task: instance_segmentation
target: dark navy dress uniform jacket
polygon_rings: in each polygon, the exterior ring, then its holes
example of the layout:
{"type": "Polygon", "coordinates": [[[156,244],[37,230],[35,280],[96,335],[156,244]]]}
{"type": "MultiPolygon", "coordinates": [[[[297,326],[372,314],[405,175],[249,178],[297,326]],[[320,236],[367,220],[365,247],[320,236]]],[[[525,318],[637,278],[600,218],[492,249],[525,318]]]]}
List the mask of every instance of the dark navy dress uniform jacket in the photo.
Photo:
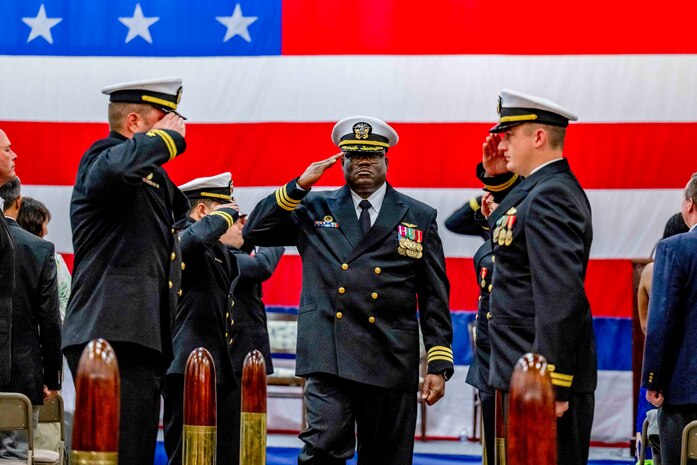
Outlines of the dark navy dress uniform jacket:
{"type": "Polygon", "coordinates": [[[258,203],[245,226],[245,241],[266,246],[296,245],[303,262],[303,286],[299,311],[296,373],[301,377],[321,372],[380,387],[405,390],[417,389],[419,376],[419,322],[417,318],[417,304],[428,360],[428,373],[444,373],[448,378],[452,373],[452,328],[448,304],[449,288],[442,245],[436,226],[436,210],[394,190],[389,184],[379,215],[365,238],[361,238],[358,220],[348,186],[332,191],[308,193],[298,189],[295,179],[258,203]],[[404,223],[423,232],[423,257],[418,259],[399,254],[398,226],[404,223]]]}
{"type": "Polygon", "coordinates": [[[187,221],[187,227],[180,234],[180,244],[183,258],[186,265],[182,279],[182,294],[174,325],[174,360],[168,370],[168,374],[184,374],[188,357],[193,350],[199,347],[205,347],[211,354],[215,363],[216,379],[219,388],[229,392],[237,386],[227,346],[232,343],[231,326],[234,322],[234,305],[232,294],[239,276],[239,269],[236,257],[218,240],[231,225],[230,220],[237,220],[238,212],[231,208],[221,208],[195,222],[190,217],[187,221]],[[225,212],[227,216],[215,212],[225,212]]]}
{"type": "Polygon", "coordinates": [[[550,164],[529,176],[509,193],[489,218],[489,227],[495,240],[497,221],[503,217],[502,224],[506,224],[509,213],[515,216],[511,229],[512,235],[508,245],[492,240],[495,261],[493,283],[490,300],[489,334],[492,348],[490,386],[507,392],[515,363],[525,353],[532,352],[542,354],[550,364],[551,378],[559,401],[566,401],[570,393],[591,393],[595,390],[597,379],[596,349],[591,312],[584,285],[592,238],[591,210],[587,198],[565,159],[550,164]]]}
{"type": "Polygon", "coordinates": [[[63,347],[84,344],[95,338],[136,344],[160,352],[166,365],[172,358],[171,327],[176,309],[181,279],[181,258],[173,224],[185,219],[188,212],[188,200],[170,180],[162,165],[184,151],[186,142],[177,132],[166,130],[153,130],[128,139],[116,132],[111,132],[108,138],[96,142],[85,154],[80,163],[71,201],[71,222],[75,255],[72,289],[64,324],[63,347]]]}

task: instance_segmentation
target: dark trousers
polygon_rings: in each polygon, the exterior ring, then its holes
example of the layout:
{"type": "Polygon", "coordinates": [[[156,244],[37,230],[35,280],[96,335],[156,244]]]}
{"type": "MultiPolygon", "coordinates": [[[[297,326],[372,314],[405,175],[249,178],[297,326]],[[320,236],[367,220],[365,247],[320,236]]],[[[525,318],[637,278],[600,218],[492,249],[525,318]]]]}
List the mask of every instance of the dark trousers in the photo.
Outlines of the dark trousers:
{"type": "Polygon", "coordinates": [[[479,395],[481,403],[482,421],[483,429],[482,440],[486,454],[487,462],[482,463],[494,464],[495,425],[495,396],[493,392],[491,393],[483,391],[479,391],[479,395]]]}
{"type": "Polygon", "coordinates": [[[571,394],[569,400],[569,408],[562,417],[557,420],[557,450],[558,458],[557,463],[560,465],[586,465],[588,460],[591,433],[594,411],[594,394],[571,394]]]}
{"type": "MultiPolygon", "coordinates": [[[[588,394],[571,394],[569,398],[569,408],[562,417],[557,419],[557,465],[586,465],[588,461],[591,431],[594,412],[594,393],[588,394]]],[[[503,398],[506,414],[508,411],[509,393],[505,393],[503,398]]],[[[508,425],[508,416],[504,420],[508,425]]],[[[506,450],[509,456],[510,451],[506,450]]]]}
{"type": "MultiPolygon", "coordinates": [[[[686,404],[684,405],[665,405],[658,410],[658,422],[660,445],[661,465],[680,465],[682,433],[685,426],[692,421],[697,420],[697,404],[686,404]]],[[[697,463],[695,460],[688,460],[688,463],[697,463]]]]}
{"type": "MultiPolygon", "coordinates": [[[[136,344],[115,342],[111,344],[116,354],[119,367],[120,379],[119,465],[152,465],[154,461],[159,421],[160,395],[163,366],[162,358],[159,353],[136,344]]],[[[74,379],[77,384],[77,368],[84,345],[67,347],[64,352],[74,379]]]]}
{"type": "Polygon", "coordinates": [[[353,457],[357,438],[358,465],[412,465],[417,409],[416,391],[393,390],[364,384],[325,374],[309,376],[305,386],[305,403],[307,410],[308,428],[298,436],[305,444],[298,458],[298,465],[345,465],[347,459],[353,457]]]}
{"type": "MultiPolygon", "coordinates": [[[[223,453],[230,459],[223,462],[218,461],[218,464],[235,465],[239,465],[240,443],[241,398],[241,389],[239,386],[228,395],[223,406],[223,410],[219,417],[219,428],[222,427],[226,432],[228,439],[224,444],[218,444],[219,454],[223,453]]],[[[241,374],[238,374],[236,379],[241,380],[241,374]]]]}
{"type": "MultiPolygon", "coordinates": [[[[164,443],[169,465],[182,465],[182,438],[184,417],[183,413],[184,397],[184,376],[180,374],[168,374],[165,379],[163,392],[164,404],[163,422],[164,426],[164,443]]],[[[230,429],[231,424],[227,417],[232,415],[225,408],[230,396],[217,385],[216,394],[217,418],[216,465],[237,465],[239,460],[239,444],[234,448],[235,442],[230,429]]],[[[239,432],[239,403],[237,408],[238,428],[239,432]]],[[[236,442],[239,443],[239,436],[236,442]]]]}

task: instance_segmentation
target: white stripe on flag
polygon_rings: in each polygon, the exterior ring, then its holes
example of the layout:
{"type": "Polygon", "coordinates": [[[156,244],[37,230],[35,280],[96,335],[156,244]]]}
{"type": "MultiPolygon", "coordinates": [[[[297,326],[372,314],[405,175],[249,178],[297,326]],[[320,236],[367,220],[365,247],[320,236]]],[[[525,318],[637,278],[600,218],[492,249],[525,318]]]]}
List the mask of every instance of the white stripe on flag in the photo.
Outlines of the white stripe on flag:
{"type": "Polygon", "coordinates": [[[12,71],[0,74],[0,93],[4,96],[0,109],[0,120],[29,121],[104,122],[107,97],[99,93],[103,86],[119,82],[159,76],[181,76],[184,80],[184,92],[180,111],[196,122],[331,122],[351,114],[372,114],[392,122],[490,122],[496,119],[496,97],[501,88],[507,87],[547,97],[573,110],[583,122],[697,122],[697,91],[691,80],[697,73],[697,55],[517,56],[446,56],[298,56],[219,58],[111,58],[2,56],[3,68],[12,71]],[[37,86],[37,76],[45,76],[37,86]]]}

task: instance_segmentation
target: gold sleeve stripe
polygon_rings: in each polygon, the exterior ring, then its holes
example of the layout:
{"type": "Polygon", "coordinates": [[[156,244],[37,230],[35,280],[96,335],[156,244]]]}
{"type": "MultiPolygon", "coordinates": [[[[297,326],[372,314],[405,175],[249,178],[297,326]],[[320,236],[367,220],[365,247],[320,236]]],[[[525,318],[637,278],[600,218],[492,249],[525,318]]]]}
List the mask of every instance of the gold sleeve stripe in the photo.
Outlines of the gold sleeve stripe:
{"type": "Polygon", "coordinates": [[[557,386],[564,387],[568,388],[572,386],[572,382],[570,381],[565,381],[553,378],[551,381],[553,385],[557,386]]]}
{"type": "Polygon", "coordinates": [[[476,211],[480,209],[480,206],[478,202],[476,197],[472,198],[469,201],[470,208],[472,208],[472,210],[476,211]]]}
{"type": "Polygon", "coordinates": [[[554,379],[558,379],[558,380],[571,382],[573,379],[573,375],[569,375],[553,372],[551,374],[550,372],[550,376],[554,381],[554,379]]]}
{"type": "Polygon", "coordinates": [[[432,348],[428,350],[428,354],[430,354],[435,351],[443,351],[452,355],[453,351],[449,348],[444,346],[433,346],[432,348]]]}
{"type": "Polygon", "coordinates": [[[231,216],[225,212],[218,211],[214,211],[209,214],[215,216],[220,216],[224,218],[228,224],[228,228],[232,226],[234,222],[231,216]]]}
{"type": "Polygon", "coordinates": [[[510,178],[512,179],[510,179],[504,183],[499,185],[491,185],[485,184],[485,186],[489,191],[494,192],[499,192],[504,190],[511,186],[514,182],[515,183],[518,178],[518,177],[517,173],[515,175],[510,178]]]}
{"type": "Polygon", "coordinates": [[[176,157],[177,153],[176,145],[174,141],[170,135],[162,130],[156,129],[151,131],[153,133],[161,137],[165,143],[168,149],[170,156],[170,161],[176,157]]]}
{"type": "Polygon", "coordinates": [[[436,351],[433,351],[428,353],[428,357],[431,357],[436,355],[440,355],[452,357],[453,355],[453,354],[446,351],[440,350],[436,351]]]}
{"type": "Polygon", "coordinates": [[[440,356],[429,357],[427,361],[429,363],[433,362],[434,361],[441,360],[453,363],[453,359],[452,357],[448,357],[442,356],[438,355],[440,356]]]}
{"type": "Polygon", "coordinates": [[[285,185],[280,188],[280,190],[281,196],[287,204],[291,205],[295,205],[299,204],[302,200],[297,200],[290,197],[287,192],[287,188],[286,185],[285,185]]]}
{"type": "Polygon", "coordinates": [[[275,193],[276,200],[278,205],[285,210],[289,211],[293,211],[295,209],[295,205],[289,205],[285,203],[281,197],[280,193],[280,189],[277,189],[275,193]]]}

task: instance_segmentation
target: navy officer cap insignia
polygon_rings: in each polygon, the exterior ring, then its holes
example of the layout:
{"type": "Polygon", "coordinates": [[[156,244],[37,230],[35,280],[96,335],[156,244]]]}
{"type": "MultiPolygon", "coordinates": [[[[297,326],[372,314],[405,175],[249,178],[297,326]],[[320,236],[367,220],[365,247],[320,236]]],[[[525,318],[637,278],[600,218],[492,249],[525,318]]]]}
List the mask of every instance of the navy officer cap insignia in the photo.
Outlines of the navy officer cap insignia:
{"type": "Polygon", "coordinates": [[[395,130],[382,120],[373,117],[365,116],[353,116],[342,119],[334,127],[332,133],[332,141],[344,152],[372,152],[385,151],[389,148],[397,143],[399,138],[395,130]]]}
{"type": "Polygon", "coordinates": [[[226,203],[232,201],[233,185],[230,172],[225,172],[214,176],[197,178],[178,187],[189,199],[195,199],[206,198],[226,203]]]}
{"type": "Polygon", "coordinates": [[[528,95],[507,89],[503,89],[500,93],[498,100],[498,106],[497,111],[499,115],[499,123],[490,130],[491,133],[498,133],[503,132],[512,127],[525,123],[534,123],[543,124],[561,127],[567,127],[570,121],[575,121],[579,118],[567,109],[549,100],[539,97],[528,95]]]}
{"type": "Polygon", "coordinates": [[[181,99],[182,89],[182,78],[164,78],[166,79],[147,80],[132,82],[115,84],[103,88],[102,93],[110,96],[110,102],[135,103],[152,105],[166,112],[175,111],[181,99]]]}

